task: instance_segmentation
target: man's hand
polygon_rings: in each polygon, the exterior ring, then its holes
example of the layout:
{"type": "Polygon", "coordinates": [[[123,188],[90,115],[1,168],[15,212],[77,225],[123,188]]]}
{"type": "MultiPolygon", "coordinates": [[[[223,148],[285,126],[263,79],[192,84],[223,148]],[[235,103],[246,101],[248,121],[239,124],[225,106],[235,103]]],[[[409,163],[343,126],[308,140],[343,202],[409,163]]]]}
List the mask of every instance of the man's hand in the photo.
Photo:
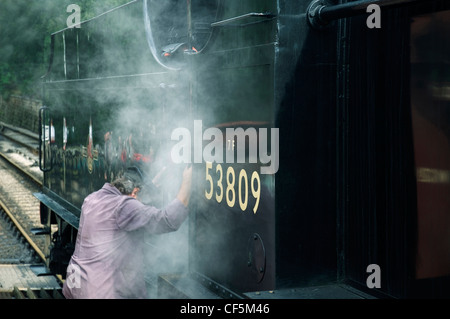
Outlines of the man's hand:
{"type": "Polygon", "coordinates": [[[192,165],[189,165],[191,166],[185,168],[183,172],[183,178],[180,189],[178,193],[177,197],[182,203],[186,208],[189,202],[191,192],[192,176],[192,165]]]}

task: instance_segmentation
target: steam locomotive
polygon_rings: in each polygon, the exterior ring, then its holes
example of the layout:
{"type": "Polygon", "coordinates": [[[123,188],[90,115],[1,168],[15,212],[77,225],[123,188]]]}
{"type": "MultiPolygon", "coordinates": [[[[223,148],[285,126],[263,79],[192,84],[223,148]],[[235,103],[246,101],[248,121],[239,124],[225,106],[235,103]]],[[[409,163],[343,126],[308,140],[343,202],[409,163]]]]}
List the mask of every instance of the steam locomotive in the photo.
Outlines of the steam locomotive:
{"type": "Polygon", "coordinates": [[[147,254],[146,277],[151,297],[214,298],[273,298],[448,297],[450,293],[450,122],[449,1],[366,1],[198,0],[176,1],[135,0],[51,35],[48,73],[43,77],[43,106],[40,111],[40,169],[45,173],[43,190],[35,195],[41,201],[41,221],[49,242],[47,265],[52,273],[64,275],[74,246],[83,198],[124,172],[127,167],[135,165],[152,177],[161,176],[159,185],[141,199],[147,203],[162,207],[175,196],[185,163],[194,163],[194,180],[189,219],[177,233],[146,237],[147,254]]]}

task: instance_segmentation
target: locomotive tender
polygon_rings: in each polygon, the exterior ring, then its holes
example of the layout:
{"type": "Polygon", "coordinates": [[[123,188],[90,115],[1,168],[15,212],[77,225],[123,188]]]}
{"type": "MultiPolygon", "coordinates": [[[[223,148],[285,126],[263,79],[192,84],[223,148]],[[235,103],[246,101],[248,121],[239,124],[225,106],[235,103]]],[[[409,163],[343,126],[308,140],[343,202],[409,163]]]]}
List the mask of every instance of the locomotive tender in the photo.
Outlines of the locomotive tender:
{"type": "MultiPolygon", "coordinates": [[[[43,80],[44,107],[40,111],[40,166],[44,173],[44,186],[40,193],[42,232],[49,237],[48,266],[53,273],[64,275],[73,250],[83,198],[120,174],[130,165],[140,167],[149,177],[161,176],[159,183],[142,200],[161,207],[176,194],[184,164],[173,163],[174,148],[181,137],[172,133],[181,128],[196,135],[195,123],[202,121],[198,145],[191,144],[192,154],[214,142],[213,136],[223,136],[222,148],[209,148],[211,156],[222,154],[227,161],[194,160],[194,181],[189,220],[177,233],[146,238],[148,261],[145,277],[152,297],[220,297],[231,298],[269,296],[256,292],[273,291],[271,298],[382,296],[401,298],[449,296],[450,264],[450,152],[449,57],[450,7],[447,1],[359,1],[205,0],[169,1],[135,0],[94,18],[52,34],[49,69],[43,80]],[[278,155],[277,170],[262,175],[261,168],[268,165],[253,155],[252,138],[257,140],[258,151],[265,147],[266,155],[278,155]],[[377,24],[368,24],[368,5],[380,7],[377,24]],[[237,144],[244,142],[245,156],[238,161],[237,144]],[[229,138],[226,133],[230,129],[237,134],[229,138]],[[51,233],[53,223],[58,229],[51,233]]],[[[175,154],[183,159],[189,146],[175,154]]]]}

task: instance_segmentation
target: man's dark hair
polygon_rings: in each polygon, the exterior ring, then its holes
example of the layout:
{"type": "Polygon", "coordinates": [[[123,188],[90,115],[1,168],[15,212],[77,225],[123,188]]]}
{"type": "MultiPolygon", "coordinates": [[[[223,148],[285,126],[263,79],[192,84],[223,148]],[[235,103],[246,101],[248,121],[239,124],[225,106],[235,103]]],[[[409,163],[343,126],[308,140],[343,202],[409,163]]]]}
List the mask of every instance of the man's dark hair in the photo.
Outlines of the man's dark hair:
{"type": "Polygon", "coordinates": [[[117,188],[122,194],[126,195],[130,195],[134,189],[136,187],[134,182],[124,176],[116,179],[112,182],[111,181],[111,185],[117,188]]]}
{"type": "Polygon", "coordinates": [[[111,185],[117,188],[122,194],[126,195],[130,195],[134,189],[135,188],[141,188],[142,186],[142,176],[139,170],[133,167],[130,167],[130,168],[126,170],[124,174],[120,177],[111,182],[111,185]]]}

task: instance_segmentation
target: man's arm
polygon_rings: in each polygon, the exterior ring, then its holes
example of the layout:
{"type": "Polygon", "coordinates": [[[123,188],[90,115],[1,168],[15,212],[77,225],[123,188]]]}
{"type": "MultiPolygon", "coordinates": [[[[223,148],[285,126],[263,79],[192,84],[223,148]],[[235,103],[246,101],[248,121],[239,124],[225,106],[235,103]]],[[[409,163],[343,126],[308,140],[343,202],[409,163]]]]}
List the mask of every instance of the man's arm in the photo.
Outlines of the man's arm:
{"type": "Polygon", "coordinates": [[[187,207],[189,202],[191,192],[192,174],[192,164],[190,167],[186,167],[184,170],[182,183],[179,191],[177,195],[177,199],[181,201],[185,207],[187,207]]]}
{"type": "Polygon", "coordinates": [[[187,216],[188,212],[187,206],[189,201],[191,191],[192,167],[186,167],[183,173],[183,178],[180,189],[176,198],[163,209],[158,209],[152,206],[146,205],[130,196],[124,196],[121,204],[116,209],[116,215],[118,227],[129,231],[144,227],[151,233],[162,233],[174,231],[178,229],[187,216]]]}

